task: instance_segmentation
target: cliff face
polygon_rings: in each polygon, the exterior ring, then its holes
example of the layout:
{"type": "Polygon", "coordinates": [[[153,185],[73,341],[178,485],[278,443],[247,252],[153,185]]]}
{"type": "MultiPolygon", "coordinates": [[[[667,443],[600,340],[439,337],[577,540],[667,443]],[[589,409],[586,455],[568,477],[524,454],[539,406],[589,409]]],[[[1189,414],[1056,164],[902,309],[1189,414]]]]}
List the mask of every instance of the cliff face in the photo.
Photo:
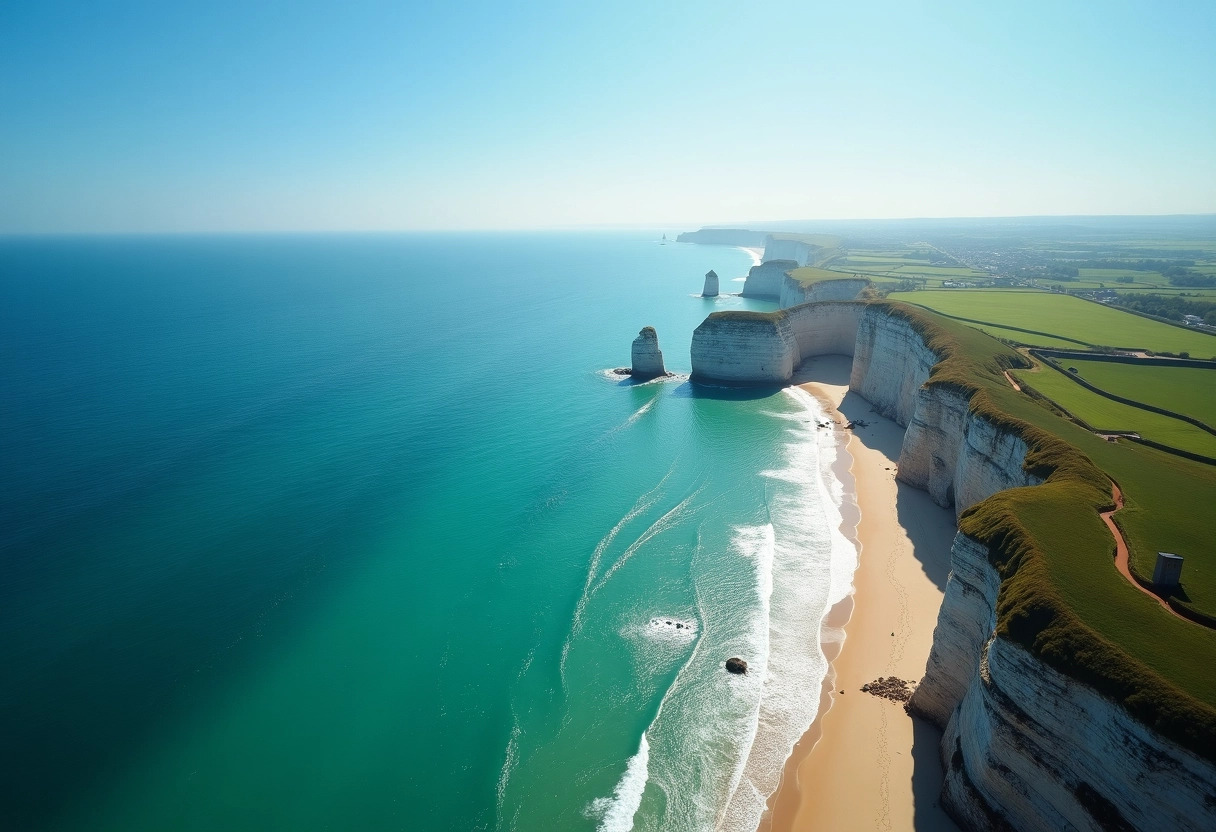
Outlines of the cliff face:
{"type": "Polygon", "coordinates": [[[1026,473],[1021,466],[1028,448],[1021,438],[1001,430],[970,412],[968,396],[945,386],[924,387],[939,356],[932,352],[906,320],[888,315],[879,307],[871,307],[861,318],[857,332],[850,386],[884,415],[907,428],[898,463],[898,479],[929,492],[937,504],[947,507],[954,504],[957,514],[993,494],[1007,488],[1038,484],[1040,480],[1026,473]]]}
{"type": "Polygon", "coordinates": [[[763,261],[778,260],[786,260],[793,261],[799,266],[804,266],[810,263],[816,251],[816,247],[804,242],[796,240],[778,238],[770,235],[765,238],[764,246],[763,261]]]}
{"type": "MultiPolygon", "coordinates": [[[[996,605],[1002,582],[982,543],[960,533],[952,546],[952,565],[924,678],[911,699],[911,707],[945,729],[941,751],[946,776],[942,803],[966,830],[1099,830],[1216,829],[1216,767],[1145,727],[1120,706],[996,634],[996,605]]],[[[928,491],[940,505],[954,504],[958,513],[999,491],[1040,482],[1022,469],[1027,447],[1021,439],[971,412],[966,395],[946,385],[923,386],[938,358],[905,319],[859,302],[797,306],[772,317],[755,316],[729,327],[707,320],[693,337],[693,367],[708,373],[729,370],[739,382],[756,369],[741,358],[750,351],[789,360],[790,374],[805,357],[824,352],[854,354],[850,387],[907,429],[900,455],[898,478],[928,491]],[[842,347],[851,326],[854,340],[850,351],[842,347]]],[[[769,369],[763,382],[789,378],[769,369]]]]}
{"type": "Polygon", "coordinates": [[[742,296],[760,298],[778,301],[781,296],[782,285],[788,271],[798,267],[798,263],[791,260],[772,260],[751,268],[743,287],[742,296]]]}
{"type": "Polygon", "coordinates": [[[702,297],[715,297],[719,295],[719,278],[715,271],[712,270],[706,273],[704,283],[702,297]]]}
{"type": "Polygon", "coordinates": [[[771,316],[742,313],[718,313],[710,316],[694,331],[691,352],[693,378],[702,381],[779,384],[788,382],[806,356],[820,354],[852,355],[859,325],[865,305],[860,303],[829,303],[798,306],[771,316]]]}
{"type": "Polygon", "coordinates": [[[779,294],[779,304],[783,309],[805,303],[824,301],[843,301],[856,299],[865,288],[869,285],[869,281],[862,279],[846,278],[824,281],[805,286],[787,274],[783,276],[779,294]]]}
{"type": "Polygon", "coordinates": [[[792,376],[798,353],[797,341],[786,317],[739,316],[727,315],[710,315],[694,332],[691,346],[692,376],[694,380],[749,384],[775,384],[788,382],[792,376]]]}
{"type": "Polygon", "coordinates": [[[964,828],[979,830],[1020,829],[1121,830],[1216,830],[1216,772],[1212,765],[1156,734],[1090,688],[1055,671],[1018,646],[994,634],[1000,579],[983,545],[960,533],[952,549],[952,571],[940,612],[926,675],[913,697],[912,707],[944,727],[941,757],[946,774],[942,802],[964,828]]]}
{"type": "Polygon", "coordinates": [[[702,228],[697,231],[680,233],[676,238],[676,242],[682,242],[749,247],[762,246],[768,236],[767,232],[742,229],[718,228],[702,228]]]}

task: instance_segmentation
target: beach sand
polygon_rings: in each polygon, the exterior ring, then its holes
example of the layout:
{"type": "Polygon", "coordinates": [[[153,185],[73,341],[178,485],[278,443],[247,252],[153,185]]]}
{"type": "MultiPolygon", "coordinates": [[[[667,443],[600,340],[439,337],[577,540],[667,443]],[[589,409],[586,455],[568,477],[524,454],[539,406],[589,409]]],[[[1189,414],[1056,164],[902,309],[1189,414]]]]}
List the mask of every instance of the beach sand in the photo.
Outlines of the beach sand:
{"type": "Polygon", "coordinates": [[[924,492],[894,481],[903,428],[873,412],[870,403],[848,390],[850,358],[829,355],[807,361],[796,380],[833,410],[838,421],[862,419],[870,426],[852,431],[847,445],[860,515],[856,536],[861,545],[860,564],[854,576],[855,594],[829,613],[827,625],[845,628],[844,644],[825,639],[824,649],[832,663],[817,721],[795,747],[759,828],[763,832],[801,832],[805,830],[957,830],[937,804],[942,778],[938,752],[940,733],[933,725],[907,715],[900,704],[860,691],[862,685],[888,675],[915,682],[923,676],[949,568],[949,551],[955,528],[953,511],[936,506],[924,492]]]}

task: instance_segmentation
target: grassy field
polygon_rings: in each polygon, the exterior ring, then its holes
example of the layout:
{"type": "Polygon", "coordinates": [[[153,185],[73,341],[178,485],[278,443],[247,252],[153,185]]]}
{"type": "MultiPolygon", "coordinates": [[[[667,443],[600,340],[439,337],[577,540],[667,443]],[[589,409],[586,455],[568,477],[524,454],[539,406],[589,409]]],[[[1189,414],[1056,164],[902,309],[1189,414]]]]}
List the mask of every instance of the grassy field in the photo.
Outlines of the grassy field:
{"type": "Polygon", "coordinates": [[[1083,341],[1091,344],[1179,353],[1185,351],[1198,358],[1216,357],[1216,337],[1147,319],[1113,308],[1072,297],[1053,293],[995,290],[929,290],[910,293],[892,293],[892,300],[905,300],[952,316],[968,318],[994,325],[1030,329],[1083,341]]]}
{"type": "Polygon", "coordinates": [[[789,275],[798,281],[805,287],[820,282],[853,278],[855,274],[808,266],[790,270],[789,275]]]}
{"type": "MultiPolygon", "coordinates": [[[[1085,388],[1048,366],[1043,366],[1035,371],[1012,371],[1020,382],[1030,386],[1094,428],[1101,430],[1135,432],[1148,439],[1170,446],[1216,458],[1216,436],[1183,421],[1111,400],[1085,388]]],[[[1216,371],[1195,370],[1196,373],[1209,372],[1216,381],[1216,371]]]]}
{"type": "Polygon", "coordinates": [[[1216,631],[1172,618],[1127,583],[1112,566],[1113,541],[1096,514],[1109,500],[1109,485],[1102,471],[1120,483],[1127,505],[1118,517],[1128,539],[1136,569],[1150,574],[1157,550],[1176,551],[1188,557],[1183,587],[1195,608],[1216,612],[1216,555],[1206,521],[1216,500],[1216,469],[1128,442],[1109,443],[1055,414],[1044,403],[1010,388],[999,372],[1027,361],[974,328],[896,304],[944,359],[928,381],[972,390],[972,407],[986,417],[1024,435],[1029,443],[1027,467],[1048,478],[1044,485],[1002,492],[965,513],[960,528],[987,543],[1003,576],[998,628],[1054,665],[1125,702],[1144,719],[1200,753],[1216,754],[1216,675],[1206,669],[1216,662],[1216,631]],[[1199,739],[1189,732],[1199,724],[1206,733],[1199,739]]]}
{"type": "Polygon", "coordinates": [[[1074,350],[1087,349],[1090,345],[1059,337],[1029,333],[1021,331],[997,326],[976,324],[968,324],[993,336],[1020,344],[1074,350]]]}
{"type": "Polygon", "coordinates": [[[1086,381],[1108,392],[1131,399],[1148,403],[1184,414],[1216,427],[1216,365],[1212,369],[1179,367],[1143,366],[1097,360],[1069,359],[1065,362],[1070,367],[1075,367],[1086,381]]]}

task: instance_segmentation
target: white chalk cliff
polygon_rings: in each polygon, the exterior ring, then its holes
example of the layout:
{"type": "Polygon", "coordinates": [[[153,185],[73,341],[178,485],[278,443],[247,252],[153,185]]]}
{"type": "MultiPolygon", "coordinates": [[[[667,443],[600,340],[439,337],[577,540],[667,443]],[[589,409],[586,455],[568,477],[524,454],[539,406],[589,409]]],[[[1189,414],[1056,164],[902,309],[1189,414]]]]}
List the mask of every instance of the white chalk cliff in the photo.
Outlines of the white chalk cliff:
{"type": "Polygon", "coordinates": [[[798,267],[798,262],[791,260],[771,260],[755,266],[750,269],[741,294],[746,297],[751,297],[778,301],[781,295],[782,284],[786,277],[787,272],[798,267]]]}
{"type": "MultiPolygon", "coordinates": [[[[1142,725],[1121,706],[1080,681],[1065,676],[996,631],[996,602],[1002,581],[982,544],[959,532],[952,547],[952,565],[925,675],[910,705],[945,729],[941,750],[946,776],[941,802],[964,828],[976,830],[1176,830],[1216,830],[1216,766],[1142,725]]],[[[820,353],[853,355],[850,388],[907,429],[899,458],[899,479],[928,491],[936,502],[960,512],[1002,490],[1040,482],[1023,468],[1027,447],[1022,439],[970,410],[967,394],[944,384],[924,386],[938,358],[908,321],[880,305],[832,301],[795,307],[774,314],[716,313],[693,333],[692,360],[694,381],[785,384],[803,359],[820,353]]]]}
{"type": "Polygon", "coordinates": [[[835,300],[855,300],[871,282],[864,278],[843,277],[839,279],[819,281],[806,286],[786,273],[782,281],[778,301],[780,307],[786,308],[811,302],[835,300]]]}
{"type": "Polygon", "coordinates": [[[631,356],[631,368],[630,373],[634,378],[646,379],[666,375],[662,353],[659,348],[656,330],[652,327],[648,326],[643,328],[632,343],[631,356]]]}
{"type": "Polygon", "coordinates": [[[800,266],[811,265],[820,252],[820,247],[798,240],[769,235],[764,240],[763,262],[774,260],[787,260],[794,261],[800,266]]]}
{"type": "Polygon", "coordinates": [[[715,271],[711,270],[706,273],[702,295],[704,297],[715,297],[719,295],[719,278],[715,271]]]}

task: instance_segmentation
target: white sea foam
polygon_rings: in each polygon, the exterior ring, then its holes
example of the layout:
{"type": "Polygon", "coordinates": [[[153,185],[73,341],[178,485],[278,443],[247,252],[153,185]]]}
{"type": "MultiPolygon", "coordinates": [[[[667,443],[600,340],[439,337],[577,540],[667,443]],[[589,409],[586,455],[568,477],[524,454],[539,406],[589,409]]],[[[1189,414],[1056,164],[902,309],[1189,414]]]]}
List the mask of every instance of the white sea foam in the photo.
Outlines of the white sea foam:
{"type": "Polygon", "coordinates": [[[643,733],[637,753],[629,758],[624,773],[614,789],[612,797],[595,799],[588,808],[588,814],[601,819],[597,829],[601,832],[630,832],[633,828],[635,815],[640,805],[648,780],[649,746],[646,734],[643,733]]]}
{"type": "Polygon", "coordinates": [[[761,265],[762,259],[763,248],[753,247],[739,247],[743,251],[747,253],[752,260],[752,265],[755,266],[761,265]]]}
{"type": "Polygon", "coordinates": [[[644,404],[627,419],[623,427],[628,427],[635,423],[652,408],[657,400],[657,397],[651,399],[644,404]]]}
{"type": "MultiPolygon", "coordinates": [[[[835,602],[849,594],[857,552],[840,531],[843,490],[830,469],[837,456],[833,432],[815,427],[825,418],[814,397],[793,395],[806,411],[776,414],[788,423],[788,440],[781,449],[782,463],[762,472],[767,518],[762,512],[753,523],[729,525],[714,521],[718,514],[704,514],[691,567],[696,598],[696,615],[681,614],[681,620],[698,623],[690,654],[663,695],[657,714],[645,731],[645,750],[631,757],[613,794],[589,804],[602,829],[652,828],[681,832],[755,829],[792,748],[816,717],[827,664],[820,645],[824,636],[841,637],[822,629],[823,617],[835,602]],[[747,659],[749,667],[746,675],[725,674],[721,664],[731,655],[747,659]],[[645,789],[660,790],[664,799],[640,810],[645,789]]],[[[686,521],[716,500],[694,506],[695,493],[654,521],[588,589],[591,596],[640,548],[660,532],[686,521]]],[[[688,638],[674,616],[661,616],[662,627],[642,617],[621,629],[649,657],[678,647],[674,637],[688,638]]]]}
{"type": "MultiPolygon", "coordinates": [[[[496,814],[497,820],[497,829],[510,828],[514,824],[506,824],[504,814],[506,790],[509,782],[518,764],[519,754],[519,741],[522,731],[518,716],[512,703],[512,728],[504,756],[504,760],[497,786],[496,814]]],[[[517,682],[522,681],[530,668],[536,656],[536,648],[532,647],[517,674],[517,682]]]]}
{"type": "MultiPolygon", "coordinates": [[[[852,591],[851,581],[857,557],[855,548],[840,531],[843,491],[830,468],[837,457],[834,436],[807,425],[799,413],[791,421],[803,422],[789,429],[791,441],[785,446],[785,466],[761,473],[771,484],[767,498],[773,531],[771,576],[758,575],[758,591],[763,597],[766,581],[770,582],[767,622],[768,648],[763,683],[753,735],[717,826],[724,830],[750,830],[756,828],[768,797],[776,789],[785,760],[817,715],[820,689],[828,666],[821,647],[823,617],[832,606],[852,591]]],[[[823,415],[816,399],[799,390],[791,395],[819,422],[823,415]]]]}
{"type": "Polygon", "coordinates": [[[565,670],[569,651],[573,640],[581,630],[586,605],[593,592],[592,588],[599,571],[600,563],[605,552],[622,530],[633,520],[652,507],[659,498],[665,485],[675,469],[677,460],[673,462],[659,483],[639,497],[631,508],[597,544],[590,561],[584,587],[576,605],[571,627],[563,644],[560,663],[560,677],[565,685],[565,670]]]}
{"type": "Polygon", "coordinates": [[[676,525],[684,518],[686,510],[691,503],[702,491],[703,485],[653,523],[634,543],[630,545],[605,573],[591,591],[591,596],[599,591],[621,567],[625,565],[640,548],[655,536],[676,525]]]}

